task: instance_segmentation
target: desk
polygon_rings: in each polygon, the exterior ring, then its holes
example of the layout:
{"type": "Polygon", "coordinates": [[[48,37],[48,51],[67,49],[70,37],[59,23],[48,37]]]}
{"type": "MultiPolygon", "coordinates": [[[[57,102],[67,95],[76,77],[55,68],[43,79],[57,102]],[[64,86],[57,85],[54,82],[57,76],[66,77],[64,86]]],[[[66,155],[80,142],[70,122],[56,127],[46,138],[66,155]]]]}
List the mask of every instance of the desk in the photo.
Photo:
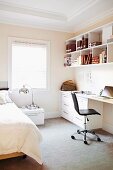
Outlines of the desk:
{"type": "MultiPolygon", "coordinates": [[[[91,129],[102,128],[107,131],[111,133],[113,133],[113,99],[110,99],[103,97],[95,95],[90,95],[79,93],[77,93],[78,102],[80,103],[79,108],[80,106],[80,109],[94,108],[96,110],[100,113],[101,113],[101,116],[96,115],[94,116],[89,116],[89,120],[90,120],[87,125],[88,125],[88,129],[91,129]]],[[[83,128],[83,121],[84,123],[82,116],[78,115],[75,110],[73,104],[71,93],[71,91],[65,91],[61,92],[62,99],[61,100],[62,105],[61,108],[61,116],[70,121],[76,124],[82,128],[83,128]]]]}

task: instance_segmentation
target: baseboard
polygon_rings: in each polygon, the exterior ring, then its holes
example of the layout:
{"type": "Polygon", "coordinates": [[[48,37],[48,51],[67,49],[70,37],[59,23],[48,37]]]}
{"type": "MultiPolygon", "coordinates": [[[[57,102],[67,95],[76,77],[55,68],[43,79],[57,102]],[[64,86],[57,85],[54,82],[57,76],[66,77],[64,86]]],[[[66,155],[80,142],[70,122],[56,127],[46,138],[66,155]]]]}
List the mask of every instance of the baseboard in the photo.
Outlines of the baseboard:
{"type": "Polygon", "coordinates": [[[61,114],[58,112],[45,112],[45,119],[54,118],[61,117],[61,114]]]}
{"type": "Polygon", "coordinates": [[[106,122],[103,122],[103,127],[102,128],[106,131],[112,134],[113,134],[113,125],[110,124],[106,122]]]}

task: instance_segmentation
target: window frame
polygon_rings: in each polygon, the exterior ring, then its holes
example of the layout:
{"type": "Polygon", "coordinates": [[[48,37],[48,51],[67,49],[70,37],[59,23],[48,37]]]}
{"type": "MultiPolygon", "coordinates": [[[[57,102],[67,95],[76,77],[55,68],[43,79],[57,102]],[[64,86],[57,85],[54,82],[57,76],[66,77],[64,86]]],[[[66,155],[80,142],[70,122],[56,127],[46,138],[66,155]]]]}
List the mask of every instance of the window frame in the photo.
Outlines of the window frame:
{"type": "Polygon", "coordinates": [[[50,89],[50,41],[40,40],[33,39],[23,38],[12,37],[8,37],[8,88],[12,90],[12,44],[17,41],[17,42],[21,42],[19,43],[23,42],[27,43],[27,42],[32,44],[34,43],[38,45],[45,45],[47,48],[47,56],[46,71],[46,77],[47,75],[46,79],[46,83],[47,85],[45,89],[41,88],[34,88],[37,89],[39,91],[49,91],[50,89]]]}

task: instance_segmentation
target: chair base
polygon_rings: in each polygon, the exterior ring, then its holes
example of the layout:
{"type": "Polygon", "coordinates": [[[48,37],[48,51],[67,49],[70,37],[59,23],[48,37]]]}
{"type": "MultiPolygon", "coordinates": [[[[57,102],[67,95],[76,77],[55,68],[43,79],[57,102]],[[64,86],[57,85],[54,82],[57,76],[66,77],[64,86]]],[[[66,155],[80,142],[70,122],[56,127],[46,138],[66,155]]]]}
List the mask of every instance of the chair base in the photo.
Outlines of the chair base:
{"type": "MultiPolygon", "coordinates": [[[[90,130],[77,130],[78,135],[79,134],[83,133],[84,135],[84,140],[83,138],[84,144],[88,144],[86,138],[87,138],[86,134],[89,133],[96,136],[97,140],[97,141],[101,142],[101,139],[100,138],[94,131],[90,130]]],[[[74,135],[72,135],[71,138],[75,140],[76,140],[76,139],[74,135]]]]}

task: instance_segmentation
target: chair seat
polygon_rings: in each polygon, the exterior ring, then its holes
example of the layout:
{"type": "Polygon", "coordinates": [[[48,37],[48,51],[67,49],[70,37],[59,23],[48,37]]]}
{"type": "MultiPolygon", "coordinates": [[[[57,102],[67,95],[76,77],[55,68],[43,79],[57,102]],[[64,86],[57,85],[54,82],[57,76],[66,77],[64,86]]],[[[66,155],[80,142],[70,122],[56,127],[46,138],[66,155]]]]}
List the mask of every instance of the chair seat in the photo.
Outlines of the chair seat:
{"type": "Polygon", "coordinates": [[[93,115],[102,115],[95,110],[93,109],[82,109],[84,110],[79,110],[79,114],[82,116],[93,115]]]}

